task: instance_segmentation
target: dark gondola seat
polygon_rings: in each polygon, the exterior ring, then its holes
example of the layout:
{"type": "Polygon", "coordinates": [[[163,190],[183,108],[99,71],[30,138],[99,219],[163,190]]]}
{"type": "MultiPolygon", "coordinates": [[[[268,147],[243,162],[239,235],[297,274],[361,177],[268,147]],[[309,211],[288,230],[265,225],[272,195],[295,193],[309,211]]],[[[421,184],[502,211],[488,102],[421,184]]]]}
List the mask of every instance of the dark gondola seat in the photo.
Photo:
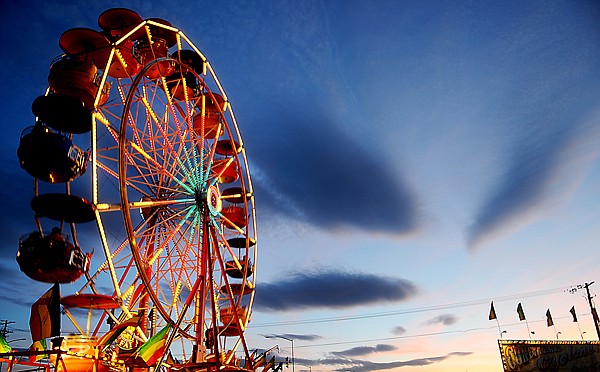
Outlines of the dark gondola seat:
{"type": "Polygon", "coordinates": [[[234,297],[235,296],[240,296],[247,295],[253,292],[254,290],[254,285],[250,282],[247,282],[243,283],[230,283],[229,285],[225,285],[220,288],[220,293],[224,294],[228,294],[228,286],[231,291],[234,297]]]}
{"type": "Polygon", "coordinates": [[[81,100],[77,97],[60,94],[51,94],[40,96],[35,99],[32,104],[32,112],[42,123],[58,131],[76,134],[81,134],[89,132],[92,127],[92,110],[85,106],[81,100]]]}
{"type": "Polygon", "coordinates": [[[226,159],[219,159],[214,161],[212,168],[213,176],[218,178],[219,183],[231,183],[235,181],[239,178],[238,167],[236,161],[229,162],[229,159],[225,158],[226,159]]]}
{"type": "Polygon", "coordinates": [[[176,72],[172,74],[166,78],[167,82],[167,86],[172,97],[176,99],[181,101],[186,99],[186,91],[187,93],[187,99],[192,100],[200,95],[200,86],[196,77],[194,73],[190,71],[184,71],[182,72],[176,72]]]}
{"type": "Polygon", "coordinates": [[[69,241],[68,237],[57,232],[43,236],[37,231],[22,236],[19,242],[19,249],[16,258],[21,270],[29,277],[37,281],[48,283],[71,283],[75,281],[88,271],[91,254],[84,254],[79,247],[75,246],[69,241]]]}
{"type": "Polygon", "coordinates": [[[243,237],[239,237],[231,238],[227,240],[227,244],[232,248],[246,248],[254,246],[256,244],[256,240],[252,238],[248,238],[241,236],[243,237]]]}
{"type": "Polygon", "coordinates": [[[205,61],[201,58],[199,54],[192,50],[183,49],[185,50],[176,51],[173,55],[173,58],[179,61],[189,67],[199,75],[202,75],[204,72],[204,65],[205,61]]]}
{"type": "Polygon", "coordinates": [[[253,272],[252,267],[252,263],[248,261],[242,260],[238,260],[239,264],[240,264],[241,268],[237,266],[234,260],[230,260],[225,263],[225,268],[227,275],[233,278],[237,279],[241,279],[251,276],[253,272]]]}
{"type": "Polygon", "coordinates": [[[215,152],[220,155],[225,156],[233,156],[241,152],[242,148],[238,142],[228,139],[223,140],[219,140],[216,145],[215,152]]]}
{"type": "Polygon", "coordinates": [[[220,94],[214,93],[212,95],[208,93],[204,93],[202,97],[203,99],[199,101],[197,105],[199,109],[194,115],[193,120],[193,124],[195,132],[204,139],[212,139],[220,137],[225,132],[222,124],[219,130],[219,125],[222,121],[221,118],[222,116],[221,111],[225,111],[227,104],[224,98],[220,94]],[[204,103],[204,110],[202,110],[202,100],[204,103]]]}
{"type": "Polygon", "coordinates": [[[217,112],[211,111],[206,111],[203,115],[203,111],[199,111],[193,115],[193,124],[194,130],[198,136],[199,136],[203,139],[212,139],[220,137],[224,132],[223,126],[219,127],[219,124],[221,124],[221,114],[217,112]]]}
{"type": "MultiPolygon", "coordinates": [[[[136,12],[127,8],[112,8],[104,11],[98,18],[98,25],[104,32],[106,34],[110,35],[109,39],[111,38],[119,38],[130,32],[142,22],[141,16],[136,12]]],[[[143,27],[141,27],[129,37],[134,40],[144,35],[145,31],[143,27]]]]}
{"type": "Polygon", "coordinates": [[[219,309],[220,319],[223,325],[228,325],[233,322],[236,320],[235,314],[237,312],[238,319],[245,320],[248,314],[245,306],[238,307],[234,307],[228,306],[227,307],[223,307],[219,309]]]}
{"type": "Polygon", "coordinates": [[[134,42],[130,39],[126,39],[117,46],[115,50],[115,55],[107,72],[108,75],[115,78],[120,78],[133,77],[139,73],[142,67],[139,56],[134,52],[134,42]]]}
{"type": "Polygon", "coordinates": [[[246,226],[248,222],[248,217],[246,213],[244,208],[232,205],[230,206],[223,207],[221,213],[228,220],[224,220],[224,222],[226,227],[234,228],[241,228],[246,226]]]}
{"type": "Polygon", "coordinates": [[[35,213],[37,218],[45,217],[57,221],[72,223],[86,223],[96,220],[96,213],[94,205],[84,198],[77,195],[56,193],[51,193],[47,194],[40,194],[31,199],[30,206],[35,213]]]}
{"type": "MultiPolygon", "coordinates": [[[[173,61],[166,58],[169,57],[168,49],[177,43],[176,33],[168,29],[151,24],[146,25],[149,36],[145,33],[136,39],[135,51],[140,57],[142,65],[145,66],[154,60],[165,59],[157,61],[146,70],[145,75],[149,79],[153,80],[171,75],[175,71],[175,67],[173,61]]],[[[156,18],[152,18],[149,20],[168,26],[173,26],[167,21],[156,18]]]]}
{"type": "MultiPolygon", "coordinates": [[[[48,79],[51,91],[56,94],[62,94],[79,98],[88,109],[93,109],[95,100],[98,93],[101,76],[98,73],[98,67],[88,60],[81,59],[82,56],[72,56],[66,55],[59,58],[52,62],[48,79]]],[[[104,84],[98,104],[99,105],[105,104],[108,99],[110,84],[104,84]]]]}
{"type": "Polygon", "coordinates": [[[32,176],[40,180],[51,183],[59,183],[68,182],[73,180],[85,173],[88,160],[88,154],[73,144],[71,140],[62,134],[53,131],[42,125],[38,124],[24,130],[21,135],[20,144],[17,150],[17,155],[20,162],[20,166],[24,169],[32,176]]]}
{"type": "Polygon", "coordinates": [[[167,59],[168,55],[168,49],[164,39],[157,38],[153,38],[152,44],[145,40],[135,45],[135,53],[139,55],[142,65],[145,66],[154,60],[163,59],[155,62],[146,70],[145,75],[148,79],[155,80],[163,77],[169,76],[174,72],[175,68],[172,61],[167,59]]]}
{"type": "MultiPolygon", "coordinates": [[[[108,69],[107,75],[116,78],[123,78],[136,75],[142,68],[140,57],[134,48],[135,40],[145,34],[144,28],[142,27],[119,43],[115,50],[117,54],[113,58],[111,65],[108,69]]],[[[141,16],[134,11],[124,8],[113,8],[107,10],[100,15],[98,19],[98,24],[106,38],[113,43],[116,43],[130,32],[142,22],[141,16]]]]}
{"type": "Polygon", "coordinates": [[[204,62],[200,56],[193,50],[182,50],[175,52],[172,56],[173,59],[178,61],[181,63],[176,72],[167,77],[167,85],[171,94],[175,99],[184,100],[186,92],[189,100],[200,96],[201,92],[201,86],[198,81],[196,75],[202,76],[204,72],[204,62]]]}

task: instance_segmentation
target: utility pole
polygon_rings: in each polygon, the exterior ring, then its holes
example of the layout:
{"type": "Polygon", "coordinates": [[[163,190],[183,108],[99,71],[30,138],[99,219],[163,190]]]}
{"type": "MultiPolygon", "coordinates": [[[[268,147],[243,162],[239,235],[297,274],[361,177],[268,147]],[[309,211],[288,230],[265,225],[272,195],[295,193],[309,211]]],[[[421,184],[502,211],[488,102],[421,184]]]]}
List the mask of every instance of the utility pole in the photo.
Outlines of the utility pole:
{"type": "Polygon", "coordinates": [[[597,311],[594,306],[592,301],[592,297],[590,293],[589,286],[590,286],[595,283],[593,281],[590,283],[585,283],[584,287],[586,290],[587,294],[587,298],[590,308],[595,327],[598,337],[599,341],[600,339],[600,320],[597,311]]]}
{"type": "Polygon", "coordinates": [[[12,321],[4,320],[0,320],[0,327],[1,325],[2,329],[0,329],[0,335],[2,335],[6,340],[6,336],[11,333],[13,333],[13,331],[7,328],[9,324],[13,324],[16,322],[12,321]]]}

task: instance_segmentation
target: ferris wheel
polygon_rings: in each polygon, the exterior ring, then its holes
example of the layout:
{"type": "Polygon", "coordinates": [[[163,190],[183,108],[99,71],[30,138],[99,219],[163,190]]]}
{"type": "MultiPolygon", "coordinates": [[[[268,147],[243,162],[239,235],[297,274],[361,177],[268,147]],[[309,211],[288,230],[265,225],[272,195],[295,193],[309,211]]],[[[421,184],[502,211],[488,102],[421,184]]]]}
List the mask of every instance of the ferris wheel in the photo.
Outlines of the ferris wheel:
{"type": "Polygon", "coordinates": [[[200,370],[216,370],[223,366],[232,371],[253,369],[244,332],[250,320],[256,277],[256,221],[253,192],[245,147],[228,98],[210,63],[189,38],[166,20],[156,18],[142,19],[138,13],[122,7],[104,11],[98,18],[99,31],[91,28],[70,28],[60,36],[59,45],[63,53],[51,62],[48,90],[31,104],[37,124],[23,131],[18,153],[22,167],[35,178],[35,195],[31,202],[38,230],[21,238],[18,259],[21,269],[34,280],[51,283],[70,283],[77,288],[72,295],[62,297],[63,310],[78,330],[77,341],[94,345],[108,368],[116,368],[106,360],[118,360],[121,366],[136,363],[135,350],[162,330],[166,330],[168,350],[160,359],[173,364],[194,365],[200,370]],[[92,255],[82,242],[95,241],[77,234],[82,223],[97,224],[97,246],[92,255]],[[129,327],[108,345],[94,344],[106,330],[107,323],[115,329],[126,323],[129,327]],[[73,308],[84,308],[89,311],[84,323],[78,320],[73,308]],[[57,225],[51,235],[43,230],[48,222],[57,225]],[[60,246],[62,253],[47,253],[60,246]]]}

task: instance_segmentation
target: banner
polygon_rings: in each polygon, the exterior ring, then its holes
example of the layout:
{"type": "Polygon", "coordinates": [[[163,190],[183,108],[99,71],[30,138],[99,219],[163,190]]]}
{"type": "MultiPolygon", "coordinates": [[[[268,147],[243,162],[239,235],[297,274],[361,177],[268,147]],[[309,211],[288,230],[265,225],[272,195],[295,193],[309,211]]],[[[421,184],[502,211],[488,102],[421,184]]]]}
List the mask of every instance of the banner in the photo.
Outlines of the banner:
{"type": "Polygon", "coordinates": [[[56,336],[60,336],[60,291],[59,284],[55,283],[52,287],[33,304],[31,308],[30,319],[30,329],[33,342],[56,336]]]}
{"type": "Polygon", "coordinates": [[[520,321],[526,320],[526,318],[523,310],[522,305],[523,304],[519,303],[518,302],[517,311],[519,318],[520,321]]]}
{"type": "Polygon", "coordinates": [[[492,300],[491,305],[491,306],[489,314],[489,320],[492,320],[497,319],[497,318],[494,306],[492,300]]]}
{"type": "Polygon", "coordinates": [[[164,328],[139,347],[136,353],[148,366],[151,366],[158,362],[165,352],[168,333],[171,327],[171,324],[167,324],[164,328]]]}
{"type": "Polygon", "coordinates": [[[590,371],[588,372],[600,371],[600,341],[562,341],[558,340],[554,341],[548,340],[539,341],[529,340],[504,340],[498,339],[504,371],[549,371],[553,372],[590,371]]]}

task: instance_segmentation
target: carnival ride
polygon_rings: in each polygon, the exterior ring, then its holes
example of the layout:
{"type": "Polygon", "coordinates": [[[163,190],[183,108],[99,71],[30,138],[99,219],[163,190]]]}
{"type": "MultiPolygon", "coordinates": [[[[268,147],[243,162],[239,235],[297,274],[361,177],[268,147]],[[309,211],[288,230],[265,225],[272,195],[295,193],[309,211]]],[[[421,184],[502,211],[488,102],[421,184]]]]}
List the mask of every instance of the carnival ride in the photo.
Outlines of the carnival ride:
{"type": "Polygon", "coordinates": [[[58,39],[63,53],[50,64],[47,90],[31,103],[36,123],[22,132],[17,154],[22,168],[34,178],[34,196],[30,203],[35,216],[36,230],[21,237],[17,259],[22,271],[34,281],[75,285],[74,294],[60,297],[62,310],[78,333],[54,338],[54,349],[48,348],[50,366],[70,372],[163,368],[199,371],[244,371],[257,369],[243,335],[250,319],[255,290],[257,239],[253,191],[243,142],[230,103],[209,61],[184,33],[165,20],[157,18],[142,19],[137,12],[120,7],[104,11],[98,18],[99,30],[78,27],[67,30],[58,39]],[[141,358],[143,345],[160,351],[157,358],[141,358]],[[78,232],[84,226],[95,223],[94,239],[78,232]],[[160,348],[156,348],[156,335],[161,334],[160,348]]]}

